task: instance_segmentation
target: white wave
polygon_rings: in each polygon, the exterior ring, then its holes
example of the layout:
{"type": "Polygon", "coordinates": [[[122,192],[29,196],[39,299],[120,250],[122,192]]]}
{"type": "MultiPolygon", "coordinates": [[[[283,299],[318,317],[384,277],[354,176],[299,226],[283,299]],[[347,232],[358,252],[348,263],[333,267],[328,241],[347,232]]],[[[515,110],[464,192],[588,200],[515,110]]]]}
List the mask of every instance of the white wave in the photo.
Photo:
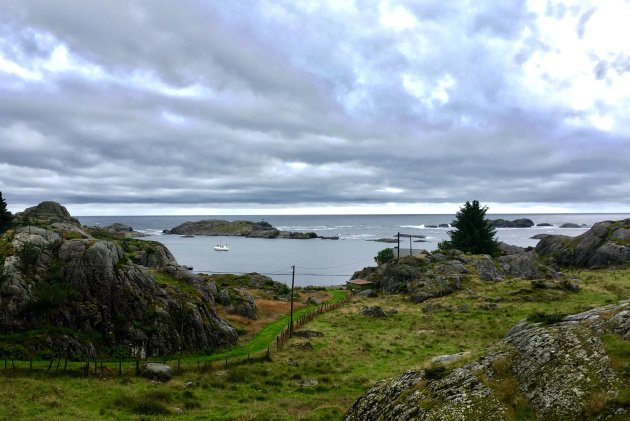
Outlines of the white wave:
{"type": "Polygon", "coordinates": [[[342,239],[360,239],[371,238],[375,236],[372,234],[349,234],[339,233],[338,236],[342,239]]]}
{"type": "Polygon", "coordinates": [[[162,230],[152,229],[139,229],[136,231],[149,235],[163,235],[163,231],[162,230]]]}
{"type": "Polygon", "coordinates": [[[319,226],[279,226],[278,229],[282,231],[329,231],[337,229],[335,228],[337,227],[319,226]]]}
{"type": "Polygon", "coordinates": [[[420,229],[424,229],[425,227],[425,225],[423,224],[419,225],[401,225],[400,228],[407,228],[420,229]]]}

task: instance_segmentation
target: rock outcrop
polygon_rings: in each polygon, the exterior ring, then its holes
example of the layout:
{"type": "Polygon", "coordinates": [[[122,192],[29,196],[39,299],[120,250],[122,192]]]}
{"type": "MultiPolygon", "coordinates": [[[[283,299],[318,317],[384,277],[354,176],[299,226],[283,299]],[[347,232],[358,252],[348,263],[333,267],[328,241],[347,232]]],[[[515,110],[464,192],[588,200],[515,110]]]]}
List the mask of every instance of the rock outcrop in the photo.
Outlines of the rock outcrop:
{"type": "Polygon", "coordinates": [[[39,220],[43,220],[50,224],[57,223],[67,223],[76,226],[81,226],[80,221],[70,215],[66,208],[58,203],[50,201],[45,201],[36,206],[25,209],[23,212],[16,214],[16,217],[22,219],[39,220]]]}
{"type": "Polygon", "coordinates": [[[461,288],[461,281],[468,271],[461,260],[450,259],[440,254],[427,255],[423,254],[419,257],[405,256],[381,265],[377,268],[366,268],[354,274],[351,279],[365,279],[376,284],[378,289],[386,293],[407,293],[413,301],[421,302],[432,297],[447,295],[461,288]]]}
{"type": "Polygon", "coordinates": [[[599,267],[624,264],[630,261],[630,218],[619,221],[606,221],[597,223],[585,233],[575,237],[552,235],[541,239],[535,249],[540,256],[547,257],[557,264],[565,266],[590,267],[599,267]]]}
{"type": "Polygon", "coordinates": [[[504,243],[505,242],[499,242],[499,245],[498,245],[501,255],[506,255],[521,254],[526,252],[525,248],[504,243]]]}
{"type": "Polygon", "coordinates": [[[213,219],[193,222],[186,222],[170,230],[163,231],[167,234],[190,235],[223,236],[241,236],[251,238],[276,238],[299,239],[307,239],[318,238],[317,234],[313,232],[295,232],[281,231],[264,221],[256,222],[242,220],[230,221],[213,219]]]}
{"type": "MultiPolygon", "coordinates": [[[[46,202],[22,214],[37,215],[38,224],[46,226],[45,214],[52,214],[48,227],[25,226],[14,229],[4,237],[5,244],[0,281],[0,333],[21,332],[25,335],[53,326],[76,332],[85,346],[96,346],[106,350],[122,347],[127,355],[143,357],[174,353],[180,350],[196,350],[216,348],[234,344],[238,336],[235,330],[217,315],[214,306],[215,285],[178,265],[169,250],[159,243],[130,240],[116,242],[94,239],[77,227],[79,238],[63,240],[61,229],[55,228],[61,216],[65,220],[60,223],[68,224],[73,220],[61,211],[63,207],[46,202]]],[[[68,352],[65,346],[52,351],[58,355],[68,352]]],[[[40,342],[50,341],[51,335],[45,335],[40,342]]]]}
{"type": "Polygon", "coordinates": [[[256,314],[257,308],[254,299],[245,288],[228,288],[221,291],[219,295],[219,302],[224,306],[227,313],[230,314],[236,314],[246,318],[254,320],[257,318],[256,314]]]}
{"type": "Polygon", "coordinates": [[[459,368],[437,365],[425,370],[407,372],[395,379],[380,382],[354,403],[344,420],[418,420],[445,419],[456,420],[479,419],[516,419],[516,413],[529,414],[528,418],[551,419],[625,419],[630,413],[624,399],[619,399],[620,390],[624,387],[622,373],[617,373],[603,337],[619,341],[630,341],[630,301],[616,305],[611,305],[566,317],[555,324],[533,323],[524,321],[515,326],[504,339],[488,348],[483,356],[459,368]]]}
{"type": "Polygon", "coordinates": [[[126,242],[124,243],[125,251],[133,254],[132,261],[137,264],[146,267],[156,269],[164,269],[169,266],[178,266],[177,261],[168,248],[161,243],[154,241],[143,241],[139,243],[126,242]]]}
{"type": "Polygon", "coordinates": [[[482,281],[500,281],[508,277],[526,279],[558,279],[562,276],[559,272],[539,262],[537,256],[532,250],[528,251],[519,247],[507,246],[504,250],[511,250],[515,254],[510,254],[494,259],[488,255],[473,256],[464,254],[456,250],[449,251],[449,255],[434,253],[424,252],[418,256],[405,256],[391,261],[376,267],[368,267],[354,273],[351,279],[365,279],[375,284],[377,289],[387,294],[403,293],[408,295],[414,302],[421,302],[433,297],[448,295],[461,288],[463,279],[467,276],[477,274],[482,281]]]}

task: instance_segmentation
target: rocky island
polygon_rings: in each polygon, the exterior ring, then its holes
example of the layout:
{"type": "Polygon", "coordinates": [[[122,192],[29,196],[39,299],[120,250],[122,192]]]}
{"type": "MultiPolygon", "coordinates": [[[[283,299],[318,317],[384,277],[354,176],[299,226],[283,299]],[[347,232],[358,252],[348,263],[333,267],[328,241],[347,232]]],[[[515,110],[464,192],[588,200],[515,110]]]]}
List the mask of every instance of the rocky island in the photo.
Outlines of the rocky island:
{"type": "Polygon", "coordinates": [[[186,222],[169,230],[164,230],[164,234],[193,235],[218,236],[240,236],[250,238],[264,238],[309,239],[318,238],[317,234],[313,232],[299,232],[281,231],[264,221],[256,222],[241,220],[231,221],[212,219],[193,222],[186,222]]]}

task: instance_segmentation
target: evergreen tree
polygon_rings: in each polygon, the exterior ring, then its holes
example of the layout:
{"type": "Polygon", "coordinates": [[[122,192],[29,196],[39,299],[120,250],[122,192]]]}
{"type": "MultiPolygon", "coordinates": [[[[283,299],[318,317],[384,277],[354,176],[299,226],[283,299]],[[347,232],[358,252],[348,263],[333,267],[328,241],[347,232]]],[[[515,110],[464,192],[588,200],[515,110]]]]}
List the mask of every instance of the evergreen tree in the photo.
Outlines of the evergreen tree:
{"type": "Polygon", "coordinates": [[[7,206],[5,201],[2,196],[2,192],[0,192],[0,232],[4,231],[8,226],[12,220],[13,219],[13,215],[7,210],[7,206]]]}
{"type": "Polygon", "coordinates": [[[471,203],[467,201],[464,206],[460,208],[456,215],[456,219],[452,224],[455,230],[449,231],[450,241],[444,241],[439,244],[438,248],[443,250],[448,249],[457,249],[464,252],[469,252],[475,254],[488,254],[494,256],[498,254],[498,242],[495,238],[496,231],[490,225],[485,216],[488,209],[487,206],[481,207],[478,201],[475,200],[471,203]]]}

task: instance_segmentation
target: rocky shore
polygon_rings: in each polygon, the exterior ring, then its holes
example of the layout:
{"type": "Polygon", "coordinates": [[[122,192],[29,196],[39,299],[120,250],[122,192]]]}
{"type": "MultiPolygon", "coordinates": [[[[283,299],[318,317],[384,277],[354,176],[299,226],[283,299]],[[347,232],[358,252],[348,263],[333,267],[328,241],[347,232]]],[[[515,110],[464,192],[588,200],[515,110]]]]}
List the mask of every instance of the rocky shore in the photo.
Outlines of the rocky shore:
{"type": "MultiPolygon", "coordinates": [[[[215,283],[179,265],[168,249],[160,243],[116,236],[112,231],[86,229],[62,206],[53,202],[44,202],[17,215],[14,224],[0,239],[0,333],[18,333],[28,344],[29,352],[43,355],[49,353],[68,358],[92,358],[98,353],[106,352],[128,357],[142,357],[218,348],[233,345],[238,337],[237,332],[216,313],[216,301],[220,294],[215,283]]],[[[10,346],[22,346],[19,342],[10,346]]]]}

